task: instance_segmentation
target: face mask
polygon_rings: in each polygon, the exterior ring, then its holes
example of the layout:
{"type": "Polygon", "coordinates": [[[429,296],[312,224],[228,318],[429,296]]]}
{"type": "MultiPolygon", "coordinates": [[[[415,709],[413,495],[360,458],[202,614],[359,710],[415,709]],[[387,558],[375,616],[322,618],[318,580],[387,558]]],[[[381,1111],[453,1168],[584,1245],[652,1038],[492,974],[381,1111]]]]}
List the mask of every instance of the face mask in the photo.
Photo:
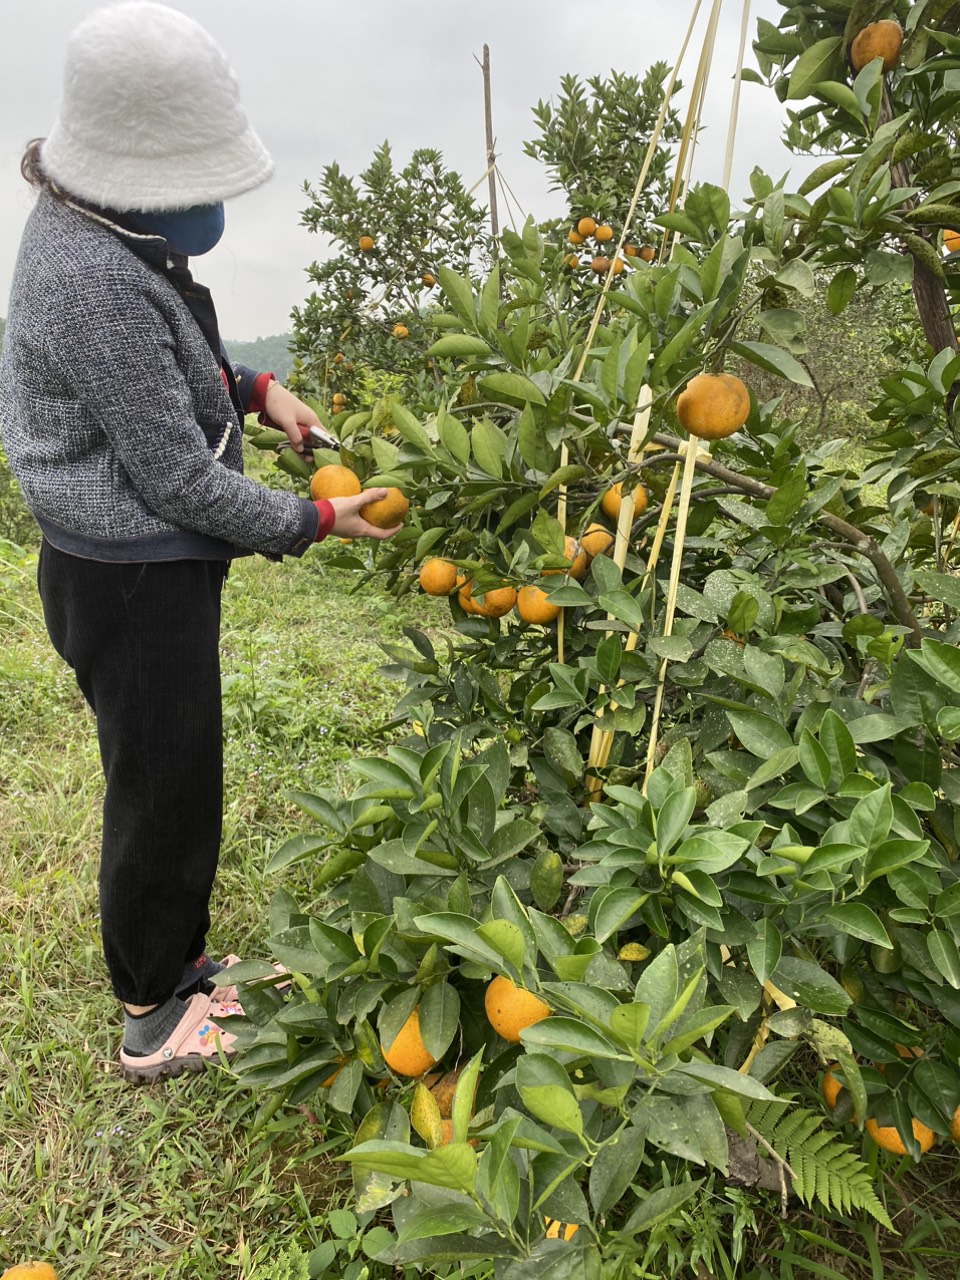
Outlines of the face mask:
{"type": "Polygon", "coordinates": [[[135,215],[138,225],[146,232],[163,236],[173,252],[189,257],[199,256],[212,250],[222,237],[225,223],[224,206],[222,202],[217,204],[197,206],[186,210],[159,212],[143,212],[135,215]]]}

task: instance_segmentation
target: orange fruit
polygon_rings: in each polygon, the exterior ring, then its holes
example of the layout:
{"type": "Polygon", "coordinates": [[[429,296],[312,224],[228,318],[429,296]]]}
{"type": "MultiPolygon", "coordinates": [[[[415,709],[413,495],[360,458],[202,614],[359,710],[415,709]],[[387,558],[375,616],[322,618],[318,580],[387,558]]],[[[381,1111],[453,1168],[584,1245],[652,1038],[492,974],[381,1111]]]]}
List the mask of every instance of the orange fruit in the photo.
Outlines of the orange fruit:
{"type": "Polygon", "coordinates": [[[425,287],[430,288],[434,287],[436,285],[437,281],[436,277],[430,272],[426,272],[421,276],[421,280],[425,287]]]}
{"type": "Polygon", "coordinates": [[[546,1238],[551,1239],[562,1239],[568,1242],[579,1229],[578,1224],[564,1224],[557,1220],[545,1218],[546,1230],[546,1238]]]}
{"type": "Polygon", "coordinates": [[[338,405],[342,405],[346,403],[346,398],[345,394],[341,392],[333,393],[332,400],[333,404],[338,405]]]}
{"type": "Polygon", "coordinates": [[[954,1141],[960,1143],[960,1107],[958,1107],[953,1115],[950,1128],[950,1134],[954,1141]]]}
{"type": "Polygon", "coordinates": [[[358,248],[362,251],[366,252],[371,251],[374,247],[374,241],[372,237],[368,235],[362,235],[358,241],[358,248]]]}
{"type": "Polygon", "coordinates": [[[576,539],[568,535],[564,538],[564,555],[570,563],[569,569],[549,569],[543,571],[543,576],[568,573],[570,577],[577,579],[582,578],[587,566],[587,555],[582,549],[576,539]]]}
{"type": "Polygon", "coordinates": [[[581,547],[591,559],[599,555],[611,553],[614,545],[614,535],[600,523],[592,523],[587,528],[580,540],[581,547]]]}
{"type": "Polygon", "coordinates": [[[576,245],[583,244],[585,237],[579,233],[576,229],[571,229],[568,234],[567,238],[569,243],[576,245]]]}
{"type": "MultiPolygon", "coordinates": [[[[618,482],[609,488],[603,495],[601,499],[601,509],[608,518],[615,522],[618,518],[622,499],[622,483],[618,482]]],[[[634,490],[635,516],[642,515],[647,507],[648,501],[647,492],[641,484],[634,490]]]]}
{"type": "Polygon", "coordinates": [[[576,230],[581,237],[586,238],[594,235],[597,229],[597,222],[591,217],[587,216],[582,218],[578,221],[576,230]]]}
{"type": "Polygon", "coordinates": [[[629,257],[638,256],[638,250],[635,245],[625,244],[623,250],[625,255],[629,257]]]}
{"type": "Polygon", "coordinates": [[[517,986],[508,978],[498,975],[491,982],[487,988],[484,1001],[486,1015],[493,1029],[504,1039],[514,1043],[520,1043],[520,1031],[551,1015],[549,1007],[535,995],[517,986]]]}
{"type": "Polygon", "coordinates": [[[524,622],[543,625],[553,621],[559,616],[561,607],[548,602],[546,592],[532,585],[528,585],[521,588],[518,592],[515,606],[517,614],[524,622]]]}
{"type": "Polygon", "coordinates": [[[609,269],[610,265],[609,259],[599,255],[591,259],[590,267],[596,274],[603,274],[609,269]]]}
{"type": "Polygon", "coordinates": [[[678,397],[676,405],[677,418],[688,433],[701,439],[715,440],[727,437],[742,427],[750,413],[750,395],[744,383],[732,374],[699,374],[691,379],[678,397]]]}
{"type": "Polygon", "coordinates": [[[47,1263],[35,1261],[28,1261],[13,1266],[5,1270],[2,1274],[2,1280],[57,1280],[56,1274],[53,1268],[47,1263]]]}
{"type": "Polygon", "coordinates": [[[480,615],[480,605],[473,599],[472,592],[472,580],[463,584],[458,591],[458,601],[461,607],[467,614],[480,615]]]}
{"type": "Polygon", "coordinates": [[[655,259],[656,255],[656,251],[652,245],[642,245],[638,251],[638,255],[642,261],[649,263],[655,259]]]}
{"type": "MultiPolygon", "coordinates": [[[[895,1127],[880,1126],[875,1119],[871,1118],[864,1123],[866,1131],[877,1145],[888,1152],[904,1156],[907,1152],[899,1133],[895,1127]]],[[[913,1135],[919,1144],[922,1155],[926,1153],[936,1141],[934,1132],[917,1119],[913,1117],[911,1122],[913,1135]]]]}
{"type": "Polygon", "coordinates": [[[623,260],[618,257],[613,260],[612,266],[614,275],[618,275],[623,273],[625,266],[623,260]]]}
{"type": "Polygon", "coordinates": [[[425,562],[419,571],[419,581],[421,589],[427,594],[435,596],[448,596],[462,581],[456,567],[447,560],[436,557],[425,562]]]}
{"type": "Polygon", "coordinates": [[[336,415],[345,411],[345,405],[341,404],[333,404],[331,410],[332,414],[336,415]]]}
{"type": "Polygon", "coordinates": [[[957,252],[960,248],[960,232],[950,228],[946,228],[943,232],[942,240],[944,249],[949,253],[957,252]]]}
{"type": "Polygon", "coordinates": [[[854,70],[858,72],[877,57],[883,58],[883,72],[890,72],[897,66],[903,41],[903,32],[898,21],[891,19],[885,19],[865,26],[854,39],[850,48],[850,60],[854,70]]]}
{"type": "Polygon", "coordinates": [[[360,510],[363,517],[367,522],[381,529],[391,528],[404,522],[409,509],[409,501],[397,487],[388,487],[385,498],[367,503],[360,510]]]}
{"type": "Polygon", "coordinates": [[[580,265],[580,259],[575,255],[570,255],[565,257],[564,262],[567,267],[571,269],[577,269],[580,265]]]}
{"type": "Polygon", "coordinates": [[[611,240],[614,235],[613,228],[607,224],[601,224],[596,227],[594,235],[597,241],[604,242],[611,240]]]}
{"type": "Polygon", "coordinates": [[[419,1077],[435,1065],[436,1060],[427,1052],[420,1037],[418,1008],[415,1008],[404,1023],[388,1051],[381,1048],[385,1062],[396,1074],[411,1077],[419,1077]]]}
{"type": "Polygon", "coordinates": [[[331,1087],[341,1072],[348,1059],[344,1056],[340,1056],[337,1060],[339,1064],[328,1077],[321,1082],[321,1088],[327,1088],[331,1087]]]}
{"type": "Polygon", "coordinates": [[[449,1120],[452,1113],[453,1098],[457,1082],[462,1072],[462,1068],[458,1068],[443,1074],[431,1087],[431,1091],[437,1103],[442,1120],[449,1120]]]}
{"type": "Polygon", "coordinates": [[[502,617],[514,607],[517,597],[517,591],[509,585],[487,591],[475,601],[477,611],[481,616],[493,618],[502,617]]]}
{"type": "Polygon", "coordinates": [[[310,497],[315,500],[358,495],[361,491],[361,482],[352,470],[340,464],[329,464],[316,469],[310,481],[310,497]]]}
{"type": "Polygon", "coordinates": [[[827,1106],[831,1111],[836,1108],[838,1096],[844,1087],[833,1071],[839,1067],[839,1063],[834,1063],[825,1070],[821,1084],[821,1092],[827,1106]]]}
{"type": "Polygon", "coordinates": [[[392,333],[397,340],[404,340],[409,336],[409,332],[406,326],[400,323],[398,323],[393,326],[392,333]]]}
{"type": "Polygon", "coordinates": [[[339,364],[343,362],[344,358],[343,353],[337,352],[333,358],[333,363],[339,364]]]}

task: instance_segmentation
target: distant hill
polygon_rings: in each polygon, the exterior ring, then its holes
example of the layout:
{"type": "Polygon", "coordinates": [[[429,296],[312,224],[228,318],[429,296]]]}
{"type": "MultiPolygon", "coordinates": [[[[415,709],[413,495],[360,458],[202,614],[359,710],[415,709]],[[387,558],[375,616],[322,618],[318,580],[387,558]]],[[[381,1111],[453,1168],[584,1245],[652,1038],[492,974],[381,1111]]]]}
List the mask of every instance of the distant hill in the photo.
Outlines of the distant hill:
{"type": "Polygon", "coordinates": [[[280,382],[285,380],[292,366],[293,359],[288,346],[292,335],[288,333],[265,337],[261,337],[253,341],[236,341],[224,338],[223,342],[231,361],[246,365],[259,372],[272,371],[280,382]]]}

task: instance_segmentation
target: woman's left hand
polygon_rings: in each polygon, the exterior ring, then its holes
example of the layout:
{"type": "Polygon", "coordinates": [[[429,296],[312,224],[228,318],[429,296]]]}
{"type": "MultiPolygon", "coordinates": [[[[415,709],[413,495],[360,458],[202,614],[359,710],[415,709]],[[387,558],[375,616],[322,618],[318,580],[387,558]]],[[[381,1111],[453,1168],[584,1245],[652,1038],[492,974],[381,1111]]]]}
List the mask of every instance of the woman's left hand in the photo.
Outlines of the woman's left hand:
{"type": "Polygon", "coordinates": [[[271,425],[285,433],[289,439],[291,447],[299,454],[309,450],[309,446],[304,443],[304,432],[313,427],[318,428],[326,435],[330,434],[323,427],[314,411],[277,381],[270,381],[266,392],[264,404],[264,412],[271,425]]]}

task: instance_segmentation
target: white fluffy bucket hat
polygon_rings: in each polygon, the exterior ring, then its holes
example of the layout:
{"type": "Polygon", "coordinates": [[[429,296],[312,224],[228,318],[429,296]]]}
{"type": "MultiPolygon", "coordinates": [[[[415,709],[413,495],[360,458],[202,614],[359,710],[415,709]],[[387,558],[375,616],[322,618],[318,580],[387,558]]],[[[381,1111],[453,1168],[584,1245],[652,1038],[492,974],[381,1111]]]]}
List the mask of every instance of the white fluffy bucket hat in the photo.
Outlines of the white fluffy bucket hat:
{"type": "Polygon", "coordinates": [[[240,104],[237,81],[222,50],[203,27],[180,12],[160,4],[137,0],[96,11],[73,31],[68,45],[59,115],[40,152],[44,172],[66,192],[115,211],[165,211],[216,203],[262,184],[272,175],[272,160],[251,127],[240,104]]]}

